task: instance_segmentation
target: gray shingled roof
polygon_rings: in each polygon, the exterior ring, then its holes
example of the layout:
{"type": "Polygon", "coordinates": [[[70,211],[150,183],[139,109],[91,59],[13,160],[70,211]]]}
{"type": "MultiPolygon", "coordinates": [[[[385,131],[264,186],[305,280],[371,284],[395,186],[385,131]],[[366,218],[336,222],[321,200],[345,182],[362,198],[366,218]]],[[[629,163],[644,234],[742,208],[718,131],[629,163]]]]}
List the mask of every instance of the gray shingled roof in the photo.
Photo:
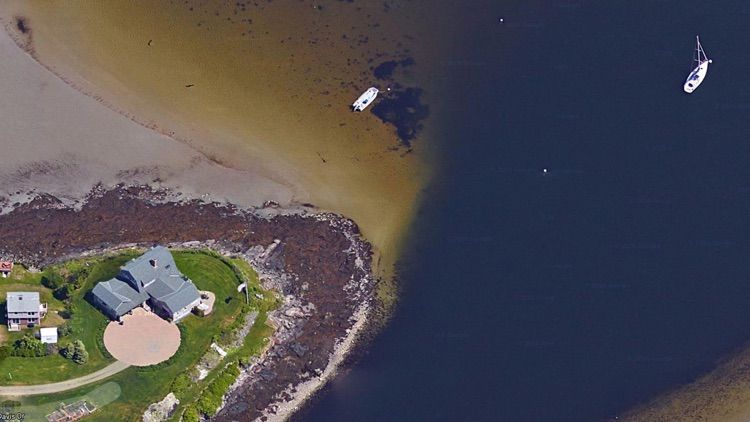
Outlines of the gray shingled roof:
{"type": "Polygon", "coordinates": [[[169,310],[173,313],[189,305],[201,296],[194,284],[185,280],[181,277],[175,276],[165,278],[159,278],[149,287],[148,291],[151,296],[165,304],[169,310]]]}
{"type": "Polygon", "coordinates": [[[92,292],[96,296],[110,308],[114,310],[117,316],[121,316],[143,303],[147,298],[142,296],[127,283],[117,279],[101,282],[96,285],[92,292]]]}
{"type": "Polygon", "coordinates": [[[169,249],[159,246],[151,249],[139,257],[128,262],[121,271],[120,278],[141,281],[145,287],[160,277],[175,275],[182,276],[177,268],[169,249]],[[157,266],[152,265],[153,261],[157,266]]]}
{"type": "Polygon", "coordinates": [[[7,292],[6,298],[7,298],[6,306],[7,312],[40,312],[40,300],[38,292],[7,292]]]}
{"type": "Polygon", "coordinates": [[[128,312],[135,307],[140,305],[150,297],[165,304],[170,311],[175,312],[185,307],[200,297],[198,290],[189,280],[180,273],[169,250],[161,245],[151,249],[139,257],[128,262],[122,269],[117,278],[97,284],[92,293],[98,297],[108,306],[116,311],[118,316],[128,312]]]}

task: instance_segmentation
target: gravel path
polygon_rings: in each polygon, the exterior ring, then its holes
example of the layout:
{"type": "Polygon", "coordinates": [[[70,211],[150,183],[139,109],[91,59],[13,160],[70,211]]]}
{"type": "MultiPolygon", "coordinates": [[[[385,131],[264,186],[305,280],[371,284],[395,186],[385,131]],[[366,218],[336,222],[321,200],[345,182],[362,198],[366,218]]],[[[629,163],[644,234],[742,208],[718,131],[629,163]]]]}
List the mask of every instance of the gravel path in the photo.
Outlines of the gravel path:
{"type": "Polygon", "coordinates": [[[116,361],[116,362],[94,373],[78,378],[62,382],[41,385],[21,386],[12,386],[0,387],[0,396],[18,396],[35,395],[55,393],[72,389],[98,381],[105,379],[131,366],[125,362],[116,361]]]}

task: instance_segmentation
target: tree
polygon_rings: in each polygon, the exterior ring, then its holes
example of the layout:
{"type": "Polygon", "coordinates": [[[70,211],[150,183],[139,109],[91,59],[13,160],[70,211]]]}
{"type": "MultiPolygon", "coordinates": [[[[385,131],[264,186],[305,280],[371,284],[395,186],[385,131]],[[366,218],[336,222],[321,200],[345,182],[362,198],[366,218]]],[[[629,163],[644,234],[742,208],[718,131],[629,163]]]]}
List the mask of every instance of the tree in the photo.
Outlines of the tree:
{"type": "Polygon", "coordinates": [[[72,328],[69,323],[68,324],[67,322],[57,328],[58,333],[59,337],[64,337],[68,335],[72,332],[72,328]]]}
{"type": "Polygon", "coordinates": [[[65,347],[60,350],[61,355],[66,358],[68,359],[72,359],[75,352],[75,348],[73,344],[72,343],[68,343],[65,347]]]}
{"type": "Polygon", "coordinates": [[[59,288],[65,284],[65,281],[62,275],[56,269],[48,268],[43,271],[43,273],[41,281],[43,285],[53,290],[55,290],[59,288]]]}
{"type": "Polygon", "coordinates": [[[76,340],[73,345],[74,347],[74,352],[72,358],[73,361],[79,364],[83,364],[87,362],[89,357],[88,353],[85,349],[83,342],[79,340],[76,340]]]}
{"type": "Polygon", "coordinates": [[[25,336],[18,340],[13,345],[12,355],[23,357],[38,357],[45,356],[45,346],[31,334],[26,334],[25,336]]]}

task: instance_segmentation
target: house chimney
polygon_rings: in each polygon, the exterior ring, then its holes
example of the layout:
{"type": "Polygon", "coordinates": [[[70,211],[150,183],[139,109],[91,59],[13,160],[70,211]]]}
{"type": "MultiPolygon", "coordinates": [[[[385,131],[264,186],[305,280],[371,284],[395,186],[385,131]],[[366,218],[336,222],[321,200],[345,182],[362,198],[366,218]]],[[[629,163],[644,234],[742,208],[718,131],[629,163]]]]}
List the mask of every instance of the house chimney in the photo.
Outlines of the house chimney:
{"type": "Polygon", "coordinates": [[[157,261],[156,259],[152,259],[151,261],[150,259],[150,264],[155,268],[157,268],[157,261]]]}

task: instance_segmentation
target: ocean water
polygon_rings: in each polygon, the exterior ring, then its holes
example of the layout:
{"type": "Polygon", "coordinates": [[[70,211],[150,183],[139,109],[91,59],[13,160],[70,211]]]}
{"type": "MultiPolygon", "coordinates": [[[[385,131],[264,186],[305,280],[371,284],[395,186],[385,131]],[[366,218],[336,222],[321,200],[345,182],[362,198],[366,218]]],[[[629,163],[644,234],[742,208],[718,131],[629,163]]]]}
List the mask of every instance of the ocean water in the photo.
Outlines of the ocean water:
{"type": "Polygon", "coordinates": [[[417,218],[402,266],[402,297],[396,317],[364,355],[295,419],[307,421],[602,421],[711,370],[718,359],[750,340],[750,243],[748,239],[750,207],[750,126],[746,122],[750,105],[745,73],[750,66],[750,34],[745,28],[750,9],[744,2],[664,1],[645,2],[529,1],[471,2],[454,18],[464,49],[446,56],[441,72],[421,76],[441,80],[444,90],[438,94],[446,109],[442,121],[430,121],[440,138],[430,140],[439,151],[440,165],[417,218]],[[713,62],[705,83],[691,96],[682,92],[697,34],[713,62]]]}

